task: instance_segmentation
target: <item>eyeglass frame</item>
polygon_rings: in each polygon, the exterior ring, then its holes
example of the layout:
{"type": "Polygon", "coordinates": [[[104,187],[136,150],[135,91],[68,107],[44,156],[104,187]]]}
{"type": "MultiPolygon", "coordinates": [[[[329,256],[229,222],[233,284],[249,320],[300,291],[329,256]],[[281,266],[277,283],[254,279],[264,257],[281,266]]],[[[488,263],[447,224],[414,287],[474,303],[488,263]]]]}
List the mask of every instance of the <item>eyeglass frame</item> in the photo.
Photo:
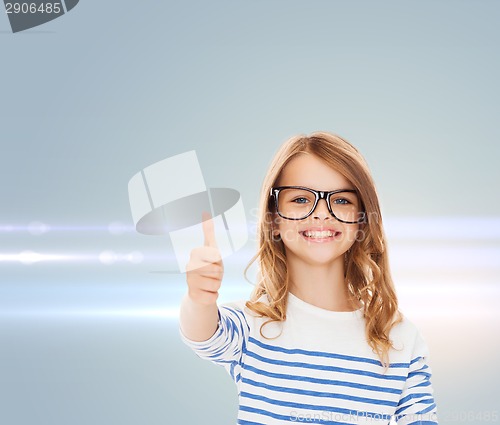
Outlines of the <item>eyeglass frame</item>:
{"type": "Polygon", "coordinates": [[[341,220],[333,213],[330,202],[330,197],[332,194],[346,192],[354,193],[358,194],[357,190],[349,189],[340,189],[332,191],[320,191],[305,187],[299,186],[281,186],[277,187],[270,187],[270,196],[274,198],[276,211],[280,217],[289,220],[301,220],[305,219],[311,215],[316,209],[320,199],[325,199],[327,206],[328,210],[333,217],[337,220],[343,223],[350,224],[358,224],[366,222],[366,215],[364,211],[362,211],[363,217],[354,222],[341,220]],[[308,191],[315,195],[315,202],[309,213],[303,217],[299,218],[291,218],[283,216],[279,211],[278,202],[279,192],[284,189],[300,189],[308,191]]]}

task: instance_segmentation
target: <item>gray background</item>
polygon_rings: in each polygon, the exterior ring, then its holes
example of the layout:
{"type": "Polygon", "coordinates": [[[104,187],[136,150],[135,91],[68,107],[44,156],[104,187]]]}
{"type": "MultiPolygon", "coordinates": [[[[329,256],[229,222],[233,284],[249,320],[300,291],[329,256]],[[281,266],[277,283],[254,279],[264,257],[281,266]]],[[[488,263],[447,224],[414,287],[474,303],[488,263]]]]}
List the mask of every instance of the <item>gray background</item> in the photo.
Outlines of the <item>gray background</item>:
{"type": "Polygon", "coordinates": [[[440,423],[499,423],[498,356],[500,227],[498,111],[500,63],[499,1],[224,1],[144,2],[82,0],[70,13],[47,24],[13,35],[5,15],[0,16],[1,89],[0,96],[0,424],[156,424],[179,423],[235,424],[237,411],[236,388],[223,369],[198,359],[178,338],[176,310],[185,291],[185,277],[177,273],[168,238],[142,236],[133,231],[127,192],[127,181],[139,170],[169,156],[195,149],[208,187],[233,187],[241,192],[248,218],[249,242],[243,250],[225,260],[226,272],[219,302],[246,297],[251,289],[241,272],[255,250],[255,212],[260,186],[269,162],[281,143],[294,134],[323,130],[339,133],[358,147],[369,162],[380,195],[395,280],[403,311],[420,327],[430,347],[440,423]],[[27,251],[45,256],[43,261],[26,264],[27,251]],[[99,260],[110,250],[116,257],[110,265],[99,260]],[[144,258],[140,263],[126,260],[134,251],[144,258]]]}

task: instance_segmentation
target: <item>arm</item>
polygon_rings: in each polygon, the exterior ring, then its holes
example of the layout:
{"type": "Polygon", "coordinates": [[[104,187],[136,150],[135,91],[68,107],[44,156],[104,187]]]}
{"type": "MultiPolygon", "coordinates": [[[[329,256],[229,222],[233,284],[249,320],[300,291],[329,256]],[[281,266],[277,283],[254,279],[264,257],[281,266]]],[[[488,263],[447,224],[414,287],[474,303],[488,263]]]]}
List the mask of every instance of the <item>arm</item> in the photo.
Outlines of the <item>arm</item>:
{"type": "Polygon", "coordinates": [[[182,302],[180,310],[180,326],[185,336],[194,341],[206,341],[214,334],[218,325],[218,308],[216,302],[223,275],[223,265],[221,257],[216,241],[213,223],[208,213],[203,213],[202,220],[204,236],[204,245],[192,250],[189,262],[186,268],[187,272],[186,276],[188,291],[182,302]]]}
{"type": "Polygon", "coordinates": [[[406,382],[399,401],[396,411],[396,420],[398,425],[438,425],[437,409],[433,394],[433,390],[431,382],[432,372],[429,363],[430,354],[427,345],[417,330],[417,333],[406,382]]]}
{"type": "Polygon", "coordinates": [[[230,365],[230,372],[233,376],[235,364],[239,363],[249,334],[249,327],[241,308],[237,306],[233,307],[218,307],[216,302],[223,275],[223,266],[220,253],[217,247],[213,225],[209,215],[203,214],[203,227],[205,238],[204,246],[193,249],[187,268],[188,293],[184,298],[181,305],[179,329],[182,341],[192,348],[198,356],[225,365],[230,365]]]}
{"type": "Polygon", "coordinates": [[[215,239],[213,224],[208,214],[203,215],[203,232],[205,236],[205,245],[193,250],[187,266],[187,276],[188,292],[184,298],[181,305],[179,330],[183,341],[194,350],[199,357],[227,366],[234,379],[234,368],[240,361],[248,340],[249,328],[241,307],[217,306],[218,291],[220,287],[224,270],[220,254],[215,239]]]}
{"type": "Polygon", "coordinates": [[[206,341],[212,336],[213,336],[218,327],[218,322],[219,318],[218,311],[218,307],[216,303],[206,305],[198,303],[192,300],[187,293],[182,302],[180,310],[180,329],[183,335],[193,341],[206,341]]]}
{"type": "Polygon", "coordinates": [[[181,338],[185,344],[189,346],[200,358],[211,361],[222,366],[231,367],[230,373],[233,374],[232,371],[235,365],[240,363],[243,353],[245,352],[249,334],[249,326],[241,308],[235,305],[223,305],[218,308],[217,317],[217,324],[215,332],[208,339],[199,341],[192,340],[185,335],[181,326],[179,330],[181,338]]]}

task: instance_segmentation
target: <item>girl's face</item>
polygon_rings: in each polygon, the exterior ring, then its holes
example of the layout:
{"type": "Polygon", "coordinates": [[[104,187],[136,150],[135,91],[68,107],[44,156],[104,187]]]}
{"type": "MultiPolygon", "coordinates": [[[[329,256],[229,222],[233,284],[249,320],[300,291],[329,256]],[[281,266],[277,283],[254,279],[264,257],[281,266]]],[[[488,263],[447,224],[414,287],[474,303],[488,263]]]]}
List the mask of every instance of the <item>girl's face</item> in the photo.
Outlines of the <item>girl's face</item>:
{"type": "MultiPolygon", "coordinates": [[[[300,220],[287,220],[275,214],[274,219],[274,232],[279,234],[284,244],[288,261],[299,259],[312,265],[325,265],[330,264],[337,260],[352,246],[356,239],[356,233],[360,224],[348,224],[340,222],[330,214],[325,199],[320,199],[313,213],[304,219],[300,220]]],[[[331,191],[341,189],[354,189],[353,185],[343,176],[328,165],[315,155],[311,154],[300,154],[289,162],[283,170],[280,179],[274,186],[300,186],[321,191],[331,191]]],[[[294,202],[305,203],[306,199],[299,199],[294,202]]]]}

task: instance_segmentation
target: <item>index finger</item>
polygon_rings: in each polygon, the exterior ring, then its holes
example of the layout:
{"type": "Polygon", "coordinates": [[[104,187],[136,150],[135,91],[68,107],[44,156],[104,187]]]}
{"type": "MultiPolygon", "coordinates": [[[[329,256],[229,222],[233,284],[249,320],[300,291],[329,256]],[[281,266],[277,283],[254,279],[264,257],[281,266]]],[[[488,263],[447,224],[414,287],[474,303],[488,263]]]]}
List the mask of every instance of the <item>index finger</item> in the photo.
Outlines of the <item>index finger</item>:
{"type": "Polygon", "coordinates": [[[217,247],[215,235],[214,224],[210,213],[203,210],[202,215],[202,223],[204,235],[204,246],[217,247]]]}

